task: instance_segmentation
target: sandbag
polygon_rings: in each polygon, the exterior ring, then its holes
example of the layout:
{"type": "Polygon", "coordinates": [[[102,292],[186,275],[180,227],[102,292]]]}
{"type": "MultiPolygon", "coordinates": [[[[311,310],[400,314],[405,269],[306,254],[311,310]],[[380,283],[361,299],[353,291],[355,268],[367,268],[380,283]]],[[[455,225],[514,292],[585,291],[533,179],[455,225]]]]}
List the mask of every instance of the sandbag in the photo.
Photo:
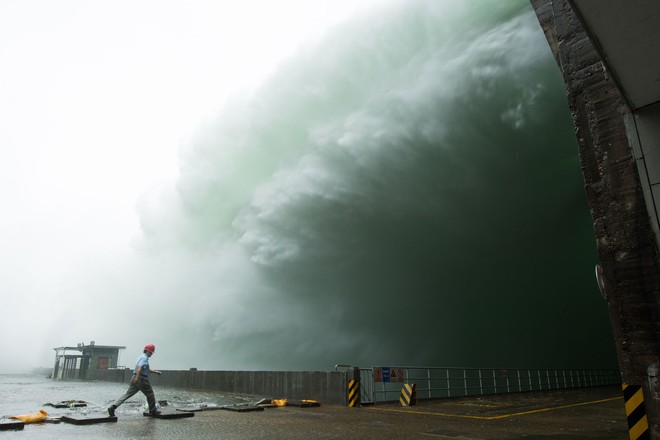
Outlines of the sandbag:
{"type": "Polygon", "coordinates": [[[26,424],[43,422],[49,414],[45,411],[40,409],[39,413],[33,414],[26,414],[12,416],[9,418],[19,420],[26,424]]]}
{"type": "Polygon", "coordinates": [[[282,407],[287,405],[287,399],[273,399],[272,402],[274,404],[278,406],[278,407],[282,407]]]}

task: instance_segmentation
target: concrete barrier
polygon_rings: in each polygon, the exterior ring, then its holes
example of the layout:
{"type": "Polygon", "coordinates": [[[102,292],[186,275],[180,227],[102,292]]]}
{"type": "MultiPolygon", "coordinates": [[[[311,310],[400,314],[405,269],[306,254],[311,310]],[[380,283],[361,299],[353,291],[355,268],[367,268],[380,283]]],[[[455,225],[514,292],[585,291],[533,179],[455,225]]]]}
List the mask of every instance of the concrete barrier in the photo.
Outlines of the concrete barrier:
{"type": "MultiPolygon", "coordinates": [[[[285,398],[294,400],[309,399],[328,404],[346,404],[346,376],[344,372],[294,371],[200,371],[194,368],[189,370],[163,370],[163,375],[159,376],[153,374],[149,377],[152,385],[195,390],[227,392],[260,396],[266,398],[285,398]]],[[[132,373],[131,369],[112,369],[97,372],[95,379],[114,382],[129,383],[132,373]]]]}

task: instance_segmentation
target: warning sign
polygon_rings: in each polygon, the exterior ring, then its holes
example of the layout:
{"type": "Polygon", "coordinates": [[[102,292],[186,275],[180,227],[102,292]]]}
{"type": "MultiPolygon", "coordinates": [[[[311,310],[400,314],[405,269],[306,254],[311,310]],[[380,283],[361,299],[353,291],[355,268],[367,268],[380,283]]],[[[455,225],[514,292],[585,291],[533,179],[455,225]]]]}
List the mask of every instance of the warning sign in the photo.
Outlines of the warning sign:
{"type": "Polygon", "coordinates": [[[383,382],[390,382],[390,368],[388,367],[382,367],[382,370],[383,382]]]}
{"type": "Polygon", "coordinates": [[[404,368],[388,367],[374,367],[374,382],[397,383],[404,383],[404,368]]]}

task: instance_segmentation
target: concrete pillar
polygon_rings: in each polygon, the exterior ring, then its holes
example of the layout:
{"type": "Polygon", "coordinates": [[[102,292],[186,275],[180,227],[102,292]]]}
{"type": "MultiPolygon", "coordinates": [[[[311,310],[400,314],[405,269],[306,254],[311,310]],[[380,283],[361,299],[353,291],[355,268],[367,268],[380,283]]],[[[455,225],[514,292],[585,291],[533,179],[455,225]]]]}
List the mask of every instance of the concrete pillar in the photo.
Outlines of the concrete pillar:
{"type": "Polygon", "coordinates": [[[603,63],[568,0],[530,0],[533,6],[563,75],[566,86],[569,106],[575,123],[586,193],[593,221],[602,276],[600,285],[608,305],[623,382],[643,387],[647,415],[652,439],[660,440],[660,389],[657,378],[660,361],[660,268],[657,245],[643,193],[633,151],[626,132],[625,120],[629,119],[630,111],[617,87],[604,67],[603,63]]]}
{"type": "Polygon", "coordinates": [[[346,402],[347,406],[352,407],[357,407],[361,406],[361,394],[360,371],[360,367],[351,367],[346,370],[346,381],[347,387],[346,402]]]}

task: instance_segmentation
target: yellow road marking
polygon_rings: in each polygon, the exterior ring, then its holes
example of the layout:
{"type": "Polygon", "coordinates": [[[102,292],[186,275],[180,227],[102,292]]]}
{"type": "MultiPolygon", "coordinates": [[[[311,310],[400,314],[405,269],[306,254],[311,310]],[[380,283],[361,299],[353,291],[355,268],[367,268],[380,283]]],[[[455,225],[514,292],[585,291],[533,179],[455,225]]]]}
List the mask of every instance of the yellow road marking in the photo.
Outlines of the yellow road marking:
{"type": "Polygon", "coordinates": [[[519,416],[568,408],[595,404],[607,402],[621,399],[621,397],[616,397],[605,399],[592,401],[560,406],[544,408],[521,412],[506,414],[495,416],[480,416],[457,414],[444,413],[427,411],[408,410],[400,409],[392,409],[372,407],[368,409],[390,412],[396,412],[439,416],[463,418],[483,420],[495,420],[519,416]]]}

